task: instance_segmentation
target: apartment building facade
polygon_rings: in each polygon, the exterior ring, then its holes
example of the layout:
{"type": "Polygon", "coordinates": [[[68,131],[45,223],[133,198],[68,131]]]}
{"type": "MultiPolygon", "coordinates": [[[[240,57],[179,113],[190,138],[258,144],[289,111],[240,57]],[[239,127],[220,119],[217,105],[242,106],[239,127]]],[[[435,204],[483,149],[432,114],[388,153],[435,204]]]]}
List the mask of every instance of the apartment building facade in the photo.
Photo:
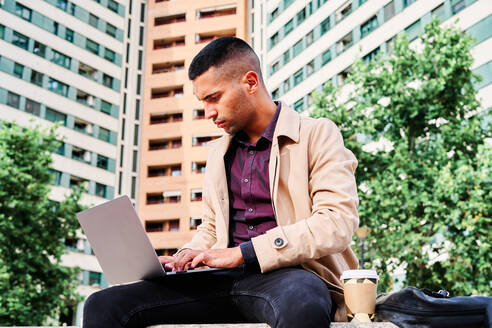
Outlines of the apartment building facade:
{"type": "MultiPolygon", "coordinates": [[[[125,0],[84,1],[80,0],[1,0],[0,5],[0,120],[15,121],[22,125],[34,125],[49,126],[57,122],[61,125],[57,131],[65,141],[53,156],[53,179],[50,198],[56,201],[61,201],[74,185],[84,184],[88,190],[81,199],[84,205],[95,205],[113,198],[115,194],[120,112],[122,97],[122,67],[124,55],[125,31],[125,19],[128,7],[125,0]]],[[[77,239],[65,241],[68,253],[62,257],[65,266],[77,266],[81,267],[79,293],[85,296],[108,285],[100,267],[85,237],[80,231],[77,239]]],[[[69,305],[70,312],[60,318],[62,323],[80,324],[83,304],[69,305]]]]}
{"type": "Polygon", "coordinates": [[[223,132],[205,119],[203,107],[193,94],[192,84],[187,77],[187,70],[193,57],[210,41],[221,36],[235,36],[246,40],[246,1],[209,0],[199,1],[184,0],[178,1],[155,0],[148,3],[148,12],[146,24],[145,66],[143,100],[141,146],[138,195],[138,212],[153,244],[159,254],[171,254],[192,237],[197,226],[201,222],[202,208],[201,204],[203,175],[208,151],[207,142],[220,137],[223,132]]]}
{"type": "Polygon", "coordinates": [[[329,81],[336,86],[341,85],[351,68],[352,63],[358,58],[369,60],[381,52],[390,52],[392,43],[398,33],[405,32],[414,42],[425,26],[435,16],[446,25],[454,23],[476,39],[472,51],[474,57],[473,70],[484,78],[476,86],[484,109],[492,106],[492,52],[488,51],[492,43],[492,2],[485,0],[282,0],[273,1],[250,0],[248,19],[249,40],[262,59],[268,87],[274,99],[281,99],[300,112],[308,109],[312,102],[312,91],[321,89],[323,84],[329,81]]]}

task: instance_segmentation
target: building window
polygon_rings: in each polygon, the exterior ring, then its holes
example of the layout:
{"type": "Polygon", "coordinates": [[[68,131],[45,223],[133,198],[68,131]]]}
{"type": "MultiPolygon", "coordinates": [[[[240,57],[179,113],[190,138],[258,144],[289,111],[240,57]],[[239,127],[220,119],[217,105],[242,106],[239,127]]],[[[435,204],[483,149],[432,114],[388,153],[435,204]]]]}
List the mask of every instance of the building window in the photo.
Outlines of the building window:
{"type": "Polygon", "coordinates": [[[417,0],[403,0],[403,8],[405,8],[415,2],[417,0]]]}
{"type": "Polygon", "coordinates": [[[65,127],[66,123],[66,119],[68,117],[64,114],[54,110],[50,108],[46,108],[45,119],[52,122],[62,122],[62,123],[65,127]]]}
{"type": "Polygon", "coordinates": [[[52,62],[56,64],[64,67],[68,69],[70,69],[71,63],[71,58],[61,53],[54,50],[53,49],[53,54],[51,59],[49,60],[52,62]]]}
{"type": "Polygon", "coordinates": [[[18,3],[16,3],[15,6],[15,14],[24,19],[28,21],[31,21],[32,15],[32,10],[18,3]]]}
{"type": "Polygon", "coordinates": [[[14,76],[18,77],[18,78],[22,79],[24,70],[24,66],[18,63],[15,63],[13,72],[14,76]]]}
{"type": "Polygon", "coordinates": [[[276,8],[269,14],[269,18],[270,22],[274,20],[274,19],[278,17],[279,13],[279,9],[277,8],[276,8]]]}
{"type": "Polygon", "coordinates": [[[90,286],[97,285],[95,286],[100,286],[101,284],[102,274],[99,272],[97,272],[89,271],[89,275],[88,284],[90,286]]]}
{"type": "Polygon", "coordinates": [[[30,79],[31,83],[32,83],[41,87],[42,87],[43,81],[43,74],[34,70],[31,70],[31,77],[30,79]]]}
{"type": "Polygon", "coordinates": [[[104,185],[99,183],[96,183],[95,194],[95,195],[100,197],[105,198],[107,197],[107,186],[104,185]]]}
{"type": "Polygon", "coordinates": [[[407,34],[410,41],[411,41],[417,38],[420,33],[421,25],[420,20],[418,20],[409,26],[405,29],[405,33],[407,34]]]}
{"type": "Polygon", "coordinates": [[[296,24],[298,25],[300,24],[305,20],[306,16],[306,8],[303,8],[302,10],[297,13],[296,18],[296,24]]]}
{"type": "Polygon", "coordinates": [[[314,60],[313,60],[306,65],[307,76],[310,76],[313,72],[314,74],[314,60]]]}
{"type": "Polygon", "coordinates": [[[53,28],[52,33],[56,35],[58,35],[59,29],[59,23],[57,22],[53,22],[53,28]]]}
{"type": "Polygon", "coordinates": [[[279,88],[278,88],[273,91],[272,92],[272,98],[274,99],[278,99],[280,91],[279,92],[279,88]]]}
{"type": "Polygon", "coordinates": [[[109,165],[109,158],[105,156],[99,154],[98,153],[97,158],[96,166],[103,169],[107,170],[109,165]]]}
{"type": "Polygon", "coordinates": [[[91,95],[79,89],[78,88],[76,95],[76,101],[85,105],[92,107],[94,106],[94,96],[91,95]]]}
{"type": "Polygon", "coordinates": [[[144,27],[142,26],[140,26],[139,31],[139,45],[142,46],[143,46],[144,34],[144,27]]]}
{"type": "Polygon", "coordinates": [[[7,95],[7,105],[15,108],[19,108],[20,104],[20,96],[17,94],[13,93],[9,91],[7,95]]]}
{"type": "Polygon", "coordinates": [[[443,21],[446,17],[445,9],[444,4],[442,4],[433,10],[432,11],[432,16],[436,18],[441,21],[443,21]]]}
{"type": "Polygon", "coordinates": [[[337,52],[338,54],[343,52],[347,49],[352,46],[353,41],[352,32],[350,32],[347,34],[341,39],[337,42],[337,52]]]}
{"type": "Polygon", "coordinates": [[[89,25],[94,26],[92,27],[98,28],[98,26],[99,18],[96,16],[92,14],[89,14],[89,25]]]}
{"type": "Polygon", "coordinates": [[[330,17],[327,18],[321,22],[320,26],[321,28],[321,35],[325,34],[326,32],[330,30],[330,17]]]}
{"type": "Polygon", "coordinates": [[[200,189],[193,189],[191,190],[190,199],[192,201],[202,201],[202,190],[200,189]]]}
{"type": "Polygon", "coordinates": [[[303,98],[299,99],[299,100],[295,102],[294,106],[294,110],[298,112],[302,111],[304,108],[304,98],[303,98]]]}
{"type": "Polygon", "coordinates": [[[83,121],[77,118],[75,118],[74,125],[73,129],[76,131],[86,134],[92,135],[92,124],[89,123],[85,121],[83,121]]]}
{"type": "Polygon", "coordinates": [[[314,40],[314,31],[309,32],[306,36],[306,45],[308,46],[312,44],[314,40]]]}
{"type": "Polygon", "coordinates": [[[328,63],[332,58],[331,54],[331,50],[329,50],[325,51],[322,55],[322,65],[324,65],[328,63]]]}
{"type": "Polygon", "coordinates": [[[25,50],[28,50],[28,45],[29,39],[28,37],[24,35],[14,31],[13,34],[12,44],[13,44],[25,50]]]}
{"type": "Polygon", "coordinates": [[[136,196],[136,177],[134,176],[132,176],[131,185],[131,197],[133,200],[136,196]]]}
{"type": "Polygon", "coordinates": [[[202,218],[200,217],[190,217],[190,230],[196,230],[198,226],[202,223],[202,218]]]}
{"type": "Polygon", "coordinates": [[[283,89],[284,93],[287,93],[290,89],[290,80],[288,77],[283,83],[283,89]]]}
{"type": "Polygon", "coordinates": [[[86,39],[85,49],[86,49],[91,52],[97,55],[98,55],[99,51],[99,44],[89,39],[86,39]]]}
{"type": "Polygon", "coordinates": [[[116,55],[115,52],[109,49],[105,48],[104,57],[107,60],[114,63],[116,59],[116,55]]]}
{"type": "Polygon", "coordinates": [[[57,0],[56,2],[56,6],[60,9],[64,11],[66,11],[68,7],[68,1],[66,0],[57,0]]]}
{"type": "Polygon", "coordinates": [[[112,0],[108,0],[107,7],[109,9],[116,13],[118,13],[119,9],[119,5],[116,1],[112,0]]]}
{"type": "Polygon", "coordinates": [[[466,7],[466,3],[465,0],[452,0],[451,3],[452,11],[453,15],[456,14],[462,10],[466,7]]]}
{"type": "Polygon", "coordinates": [[[191,168],[193,173],[196,173],[201,174],[205,173],[206,163],[207,162],[192,162],[192,168],[191,168]]]}
{"type": "Polygon", "coordinates": [[[279,41],[279,37],[278,32],[276,33],[270,37],[270,48],[274,47],[279,41]]]}
{"type": "Polygon", "coordinates": [[[294,54],[293,55],[294,57],[301,53],[303,49],[303,42],[302,42],[303,40],[302,39],[300,40],[294,45],[293,50],[294,54]]]}
{"type": "Polygon", "coordinates": [[[69,86],[59,81],[52,78],[49,78],[48,83],[48,90],[52,91],[66,97],[68,96],[69,86]]]}
{"type": "Polygon", "coordinates": [[[378,54],[380,50],[380,48],[378,47],[363,57],[362,60],[366,63],[368,63],[375,59],[378,54]]]}
{"type": "Polygon", "coordinates": [[[101,111],[107,114],[111,115],[112,109],[112,104],[103,100],[101,100],[101,111]]]}
{"type": "Polygon", "coordinates": [[[297,71],[294,75],[294,86],[296,86],[297,85],[303,81],[303,70],[301,67],[301,69],[297,71]]]}
{"type": "Polygon", "coordinates": [[[154,18],[154,26],[158,26],[171,24],[175,23],[184,22],[186,21],[186,14],[184,13],[178,13],[180,14],[175,14],[157,17],[154,18]]]}
{"type": "Polygon", "coordinates": [[[155,166],[149,166],[148,169],[148,177],[152,177],[169,176],[173,177],[182,175],[181,164],[171,164],[173,165],[155,166]]]}
{"type": "Polygon", "coordinates": [[[33,50],[34,54],[35,54],[44,58],[45,56],[46,50],[46,46],[43,44],[37,41],[35,41],[33,50]]]}
{"type": "Polygon", "coordinates": [[[273,74],[277,72],[279,70],[280,66],[280,63],[281,62],[277,61],[273,64],[272,65],[271,70],[271,74],[273,74]]]}
{"type": "Polygon", "coordinates": [[[351,14],[352,10],[352,4],[351,2],[346,5],[344,5],[336,12],[337,22],[338,22],[344,19],[351,14]]]}
{"type": "MultiPolygon", "coordinates": [[[[4,39],[5,35],[5,26],[0,24],[0,39],[4,39]]],[[[0,7],[1,9],[1,5],[0,7]]]]}
{"type": "Polygon", "coordinates": [[[106,34],[107,34],[113,37],[116,37],[117,28],[114,26],[108,23],[106,23],[106,34]]]}
{"type": "Polygon", "coordinates": [[[113,79],[114,81],[113,77],[110,76],[104,73],[103,76],[103,85],[105,85],[107,87],[112,88],[113,86],[113,79]]]}
{"type": "Polygon", "coordinates": [[[227,6],[213,7],[196,10],[196,18],[199,19],[209,18],[222,16],[229,15],[235,15],[236,13],[236,5],[225,5],[227,6]]]}
{"type": "Polygon", "coordinates": [[[40,116],[40,112],[41,104],[38,102],[34,101],[30,99],[26,99],[25,108],[25,110],[26,112],[36,116],[40,116]]]}
{"type": "Polygon", "coordinates": [[[206,136],[193,136],[192,139],[192,146],[199,146],[204,147],[208,145],[208,141],[209,142],[216,139],[220,137],[219,135],[210,135],[206,136]]]}
{"type": "Polygon", "coordinates": [[[377,16],[374,16],[360,26],[360,30],[361,34],[361,38],[363,38],[366,36],[378,27],[378,23],[377,16]]]}
{"type": "Polygon", "coordinates": [[[393,0],[384,7],[384,16],[385,22],[391,19],[395,14],[395,7],[394,0],[393,0]]]}
{"type": "Polygon", "coordinates": [[[84,149],[74,146],[73,145],[71,158],[85,163],[90,164],[91,160],[91,153],[88,151],[84,149]]]}
{"type": "Polygon", "coordinates": [[[283,63],[284,65],[288,63],[289,62],[291,58],[290,54],[290,50],[289,49],[283,53],[283,63]]]}
{"type": "Polygon", "coordinates": [[[66,28],[65,33],[65,40],[70,41],[68,42],[73,42],[74,38],[74,31],[68,28],[66,28]]]}
{"type": "Polygon", "coordinates": [[[170,149],[181,148],[182,145],[181,138],[174,138],[172,139],[165,139],[149,140],[149,151],[166,149],[170,149]]]}
{"type": "Polygon", "coordinates": [[[291,19],[284,25],[284,36],[288,35],[294,28],[294,21],[295,20],[291,19]]]}
{"type": "Polygon", "coordinates": [[[100,127],[99,126],[98,139],[108,142],[110,142],[110,130],[100,127]]]}

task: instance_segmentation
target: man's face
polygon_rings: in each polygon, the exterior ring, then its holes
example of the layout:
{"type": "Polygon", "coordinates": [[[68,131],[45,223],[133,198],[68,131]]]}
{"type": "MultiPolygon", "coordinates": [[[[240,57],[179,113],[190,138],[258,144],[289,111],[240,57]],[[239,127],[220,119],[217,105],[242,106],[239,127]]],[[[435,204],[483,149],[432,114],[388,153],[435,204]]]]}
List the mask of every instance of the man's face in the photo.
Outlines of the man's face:
{"type": "Polygon", "coordinates": [[[212,119],[215,124],[229,134],[234,134],[244,129],[248,124],[252,117],[252,111],[253,109],[247,96],[246,88],[246,84],[242,83],[240,78],[233,78],[225,74],[221,74],[216,68],[212,67],[194,80],[193,79],[194,94],[204,103],[205,117],[208,119],[212,119]]]}

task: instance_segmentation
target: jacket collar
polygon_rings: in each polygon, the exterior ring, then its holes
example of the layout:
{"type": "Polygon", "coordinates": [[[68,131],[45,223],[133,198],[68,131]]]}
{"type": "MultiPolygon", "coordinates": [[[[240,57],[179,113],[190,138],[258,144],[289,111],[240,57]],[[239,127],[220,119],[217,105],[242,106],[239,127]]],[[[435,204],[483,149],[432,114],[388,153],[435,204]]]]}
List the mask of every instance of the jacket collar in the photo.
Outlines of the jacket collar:
{"type": "MultiPolygon", "coordinates": [[[[280,136],[284,136],[289,138],[293,141],[297,143],[299,142],[300,121],[300,117],[298,113],[289,107],[283,102],[281,102],[281,108],[280,112],[274,133],[274,142],[277,141],[280,136]]],[[[228,134],[224,134],[224,136],[216,140],[209,143],[213,148],[215,148],[221,159],[225,155],[228,149],[233,136],[228,134]]]]}

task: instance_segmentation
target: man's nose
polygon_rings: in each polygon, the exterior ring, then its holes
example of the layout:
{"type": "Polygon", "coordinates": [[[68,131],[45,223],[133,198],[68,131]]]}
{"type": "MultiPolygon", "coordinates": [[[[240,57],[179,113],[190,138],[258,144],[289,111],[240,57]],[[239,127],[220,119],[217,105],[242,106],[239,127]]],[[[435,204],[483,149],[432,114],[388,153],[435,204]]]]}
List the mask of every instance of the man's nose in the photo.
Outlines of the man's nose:
{"type": "Polygon", "coordinates": [[[218,113],[216,110],[214,105],[205,103],[204,107],[205,113],[205,118],[207,119],[211,119],[215,118],[218,114],[218,113]]]}

